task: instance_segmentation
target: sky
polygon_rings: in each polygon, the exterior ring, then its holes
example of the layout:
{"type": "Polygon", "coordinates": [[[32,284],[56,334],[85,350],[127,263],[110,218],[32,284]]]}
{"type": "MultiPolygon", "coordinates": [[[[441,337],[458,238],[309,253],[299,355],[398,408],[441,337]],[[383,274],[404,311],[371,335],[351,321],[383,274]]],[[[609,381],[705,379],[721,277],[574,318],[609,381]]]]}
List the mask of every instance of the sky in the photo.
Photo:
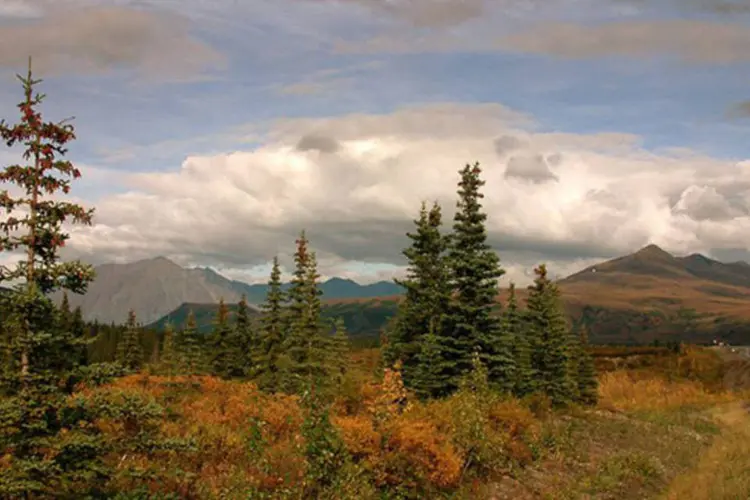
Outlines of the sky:
{"type": "MultiPolygon", "coordinates": [[[[679,256],[697,252],[724,261],[750,260],[750,3],[715,0],[0,0],[0,117],[15,123],[22,92],[14,74],[25,71],[29,55],[46,97],[42,110],[48,120],[74,116],[77,138],[68,155],[84,174],[72,189],[73,199],[96,209],[93,226],[73,228],[65,256],[97,264],[166,256],[185,266],[209,266],[231,278],[252,282],[266,281],[269,261],[277,254],[288,272],[297,234],[305,228],[324,277],[341,276],[365,283],[401,275],[405,262],[401,253],[422,201],[441,203],[447,231],[451,228],[459,170],[467,163],[481,162],[490,241],[506,271],[503,282],[528,283],[533,266],[544,261],[557,277],[653,243],[679,256]]],[[[17,150],[0,150],[0,165],[16,162],[17,150]]],[[[16,259],[6,253],[0,263],[16,259]]]]}

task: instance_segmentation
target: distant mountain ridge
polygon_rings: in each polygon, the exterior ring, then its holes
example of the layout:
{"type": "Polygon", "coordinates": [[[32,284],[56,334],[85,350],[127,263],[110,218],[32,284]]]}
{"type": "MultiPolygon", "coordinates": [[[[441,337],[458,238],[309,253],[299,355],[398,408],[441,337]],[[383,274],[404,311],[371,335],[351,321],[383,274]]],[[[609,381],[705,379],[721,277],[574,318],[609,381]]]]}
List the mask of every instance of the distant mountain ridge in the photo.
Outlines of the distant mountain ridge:
{"type": "MultiPolygon", "coordinates": [[[[322,297],[324,300],[341,299],[359,299],[372,298],[399,294],[403,291],[401,287],[393,282],[381,281],[365,285],[361,285],[352,280],[342,278],[334,277],[319,284],[319,288],[323,293],[322,297]]],[[[237,282],[240,285],[247,298],[250,303],[260,304],[264,301],[268,290],[268,284],[248,284],[237,282]]],[[[284,283],[281,288],[286,291],[291,287],[291,283],[284,283]]]]}
{"type": "MultiPolygon", "coordinates": [[[[631,254],[596,264],[558,281],[566,311],[573,323],[587,328],[593,341],[599,343],[648,343],[655,339],[668,340],[705,341],[717,335],[734,343],[750,343],[750,265],[743,263],[722,263],[698,254],[677,258],[653,244],[631,254]],[[694,323],[692,327],[682,324],[694,311],[694,323]]],[[[355,336],[375,337],[397,312],[399,296],[392,295],[369,299],[356,299],[339,302],[340,310],[331,309],[335,304],[328,303],[324,312],[326,318],[341,316],[355,336]]],[[[183,321],[189,309],[201,310],[196,315],[201,331],[209,331],[217,308],[215,304],[197,305],[187,304],[170,313],[171,320],[183,321]]],[[[518,287],[519,300],[524,301],[527,294],[525,287],[518,287]]],[[[163,318],[150,326],[160,329],[168,318],[163,318]]],[[[507,299],[507,290],[503,289],[498,300],[504,303],[507,299]]]]}
{"type": "MultiPolygon", "coordinates": [[[[223,298],[226,303],[238,303],[244,293],[250,305],[263,303],[268,288],[267,284],[249,284],[227,278],[209,268],[184,269],[164,256],[125,264],[108,263],[95,267],[97,276],[85,295],[68,294],[71,307],[81,307],[85,319],[92,321],[122,323],[127,317],[128,312],[132,307],[140,323],[150,324],[186,303],[201,304],[216,304],[223,298]]],[[[402,291],[401,287],[391,282],[384,281],[362,286],[351,280],[333,278],[319,285],[325,299],[355,299],[398,294],[402,291]]],[[[62,299],[62,292],[56,292],[52,297],[58,304],[62,299]]]]}
{"type": "Polygon", "coordinates": [[[559,281],[562,284],[586,282],[591,283],[600,283],[616,281],[618,276],[627,275],[633,276],[640,275],[652,278],[659,278],[681,280],[701,279],[726,285],[750,288],[750,264],[743,262],[724,263],[709,258],[701,254],[693,254],[683,257],[676,257],[655,245],[651,244],[634,253],[591,266],[559,281]]]}

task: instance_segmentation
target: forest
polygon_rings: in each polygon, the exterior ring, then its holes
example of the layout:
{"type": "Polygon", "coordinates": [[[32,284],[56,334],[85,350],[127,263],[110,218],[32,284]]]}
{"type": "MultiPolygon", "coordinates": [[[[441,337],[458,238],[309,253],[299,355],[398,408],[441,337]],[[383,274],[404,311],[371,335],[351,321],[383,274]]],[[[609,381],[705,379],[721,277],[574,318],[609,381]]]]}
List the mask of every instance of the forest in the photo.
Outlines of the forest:
{"type": "Polygon", "coordinates": [[[498,279],[504,274],[498,255],[487,243],[480,165],[468,164],[458,172],[457,209],[450,232],[444,230],[440,205],[422,203],[404,251],[409,273],[399,282],[406,290],[397,312],[383,332],[379,348],[354,348],[342,320],[323,321],[315,251],[303,230],[296,241],[292,286],[282,291],[280,263],[275,258],[261,315],[252,318],[243,300],[230,321],[228,304],[220,304],[211,332],[199,333],[193,311],[183,324],[167,325],[163,334],[146,337],[133,313],[123,327],[86,324],[65,298],[59,307],[49,298],[50,292],[82,293],[94,277],[91,266],[79,261],[62,261],[58,254],[69,238],[65,226],[92,223],[94,211],[62,199],[81,172],[65,158],[67,144],[76,138],[71,123],[44,122],[38,108],[44,96],[36,93],[30,66],[23,82],[19,124],[0,123],[0,134],[9,147],[24,146],[27,165],[10,165],[0,171],[0,180],[20,189],[0,191],[0,204],[9,215],[1,224],[0,249],[22,256],[17,268],[1,268],[0,282],[18,283],[0,297],[2,356],[0,379],[0,493],[3,498],[490,498],[495,488],[522,488],[539,493],[562,491],[549,474],[537,482],[530,470],[554,471],[555,464],[572,464],[577,452],[625,432],[632,441],[586,463],[591,467],[571,470],[566,485],[572,498],[601,493],[641,494],[668,486],[687,465],[673,461],[691,459],[706,446],[703,436],[720,432],[703,416],[691,413],[677,426],[702,426],[690,440],[643,417],[650,411],[733,403],[736,396],[720,388],[721,365],[714,353],[687,346],[604,356],[593,357],[584,329],[573,329],[562,310],[559,291],[539,264],[523,308],[513,292],[497,314],[498,279]],[[652,441],[639,440],[631,422],[616,431],[605,426],[624,425],[599,413],[634,411],[669,446],[681,446],[682,457],[647,458],[652,441]]]}

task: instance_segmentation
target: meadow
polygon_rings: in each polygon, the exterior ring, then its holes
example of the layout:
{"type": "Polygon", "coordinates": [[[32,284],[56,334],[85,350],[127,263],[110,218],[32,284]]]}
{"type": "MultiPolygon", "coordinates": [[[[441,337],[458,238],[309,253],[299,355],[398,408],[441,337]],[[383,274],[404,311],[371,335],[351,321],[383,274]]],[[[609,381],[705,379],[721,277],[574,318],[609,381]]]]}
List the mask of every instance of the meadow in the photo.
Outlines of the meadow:
{"type": "Polygon", "coordinates": [[[552,409],[549,401],[539,395],[520,400],[496,395],[474,380],[446,399],[419,401],[403,388],[398,372],[381,369],[379,349],[362,349],[351,353],[349,375],[337,391],[327,426],[313,407],[296,396],[261,393],[253,383],[221,380],[210,376],[167,377],[149,374],[148,369],[99,387],[81,389],[71,397],[96,406],[111,401],[131,412],[100,419],[95,423],[112,446],[106,460],[117,470],[111,484],[129,498],[322,498],[351,499],[402,498],[699,499],[738,499],[750,492],[750,416],[747,389],[725,390],[726,364],[714,350],[688,346],[680,353],[643,353],[643,349],[610,348],[612,357],[595,356],[600,371],[599,402],[595,408],[552,409]]]}

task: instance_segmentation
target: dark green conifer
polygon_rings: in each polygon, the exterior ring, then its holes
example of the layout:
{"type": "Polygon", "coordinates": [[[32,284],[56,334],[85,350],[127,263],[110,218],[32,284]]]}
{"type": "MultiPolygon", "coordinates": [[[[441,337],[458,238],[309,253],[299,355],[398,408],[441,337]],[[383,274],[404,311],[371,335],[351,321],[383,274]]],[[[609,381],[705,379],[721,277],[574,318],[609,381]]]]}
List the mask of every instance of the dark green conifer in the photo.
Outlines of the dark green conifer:
{"type": "Polygon", "coordinates": [[[179,369],[183,374],[192,375],[202,373],[203,369],[203,356],[197,330],[197,324],[193,310],[191,309],[188,314],[187,320],[179,338],[180,342],[178,346],[179,358],[179,369]]]}
{"type": "Polygon", "coordinates": [[[528,330],[524,312],[518,306],[515,286],[512,282],[509,287],[509,295],[508,302],[503,312],[502,319],[502,328],[513,342],[512,355],[515,361],[515,371],[513,375],[513,385],[512,392],[517,396],[521,397],[531,393],[534,378],[531,363],[531,355],[528,330]]]}
{"type": "Polygon", "coordinates": [[[436,325],[441,324],[440,317],[436,317],[428,329],[428,333],[419,337],[420,346],[417,352],[414,372],[411,382],[411,387],[419,398],[425,399],[447,396],[456,384],[451,380],[454,365],[448,361],[449,357],[444,353],[444,341],[435,333],[436,325]]]}
{"type": "Polygon", "coordinates": [[[138,371],[142,365],[143,361],[143,352],[141,342],[141,332],[136,320],[135,312],[131,309],[129,312],[125,331],[118,344],[117,351],[117,361],[126,369],[132,371],[138,371]]]}
{"type": "Polygon", "coordinates": [[[8,217],[0,221],[0,251],[23,251],[26,257],[13,269],[0,265],[0,282],[19,282],[11,293],[2,294],[4,370],[0,383],[0,446],[5,455],[4,464],[0,469],[0,498],[86,498],[103,496],[100,488],[107,473],[100,458],[105,450],[92,425],[95,417],[85,408],[71,407],[70,395],[84,373],[75,354],[81,343],[69,329],[61,326],[59,310],[48,296],[59,289],[83,294],[94,276],[93,267],[77,262],[59,262],[59,250],[70,236],[62,231],[65,224],[91,224],[93,211],[59,198],[70,191],[71,181],[80,177],[80,171],[69,161],[62,159],[66,153],[66,144],[75,139],[74,129],[69,123],[44,121],[38,107],[45,95],[35,93],[34,87],[41,81],[33,79],[30,59],[28,75],[18,77],[23,85],[24,99],[18,106],[21,115],[20,122],[12,125],[0,120],[0,140],[10,148],[21,146],[26,148],[18,157],[29,164],[8,166],[0,170],[0,183],[14,184],[18,189],[0,191],[0,208],[8,217]]]}
{"type": "MultiPolygon", "coordinates": [[[[406,234],[411,241],[410,246],[403,251],[408,263],[407,276],[402,280],[395,281],[405,289],[405,296],[400,304],[398,313],[389,329],[387,343],[384,354],[384,360],[390,367],[400,360],[402,367],[402,375],[405,385],[412,386],[418,362],[417,357],[422,344],[421,337],[427,334],[432,326],[436,342],[444,344],[445,329],[441,323],[435,323],[439,318],[443,318],[450,302],[451,290],[445,253],[448,245],[448,239],[441,234],[442,216],[440,207],[435,203],[428,212],[426,204],[422,203],[418,220],[414,221],[416,232],[406,234]]],[[[439,353],[455,357],[450,345],[442,345],[439,353]]]]}
{"type": "Polygon", "coordinates": [[[275,391],[280,390],[279,359],[285,349],[287,329],[287,323],[285,313],[286,294],[282,291],[281,272],[278,257],[274,257],[266,299],[261,308],[262,312],[260,334],[255,351],[255,373],[262,388],[269,391],[275,391]]]}
{"type": "Polygon", "coordinates": [[[575,381],[572,376],[573,356],[570,343],[570,334],[560,300],[558,287],[547,276],[546,266],[542,264],[534,270],[536,277],[534,284],[529,286],[528,307],[527,311],[531,333],[531,358],[534,375],[535,389],[545,393],[557,406],[571,403],[575,397],[576,388],[575,381]]]}
{"type": "Polygon", "coordinates": [[[320,291],[318,284],[317,264],[314,252],[309,251],[307,239],[303,230],[297,242],[297,249],[295,253],[295,270],[288,293],[289,301],[289,330],[284,349],[286,358],[284,378],[284,386],[288,392],[298,392],[303,391],[325,378],[326,340],[322,335],[320,291]]]}
{"type": "Polygon", "coordinates": [[[232,369],[231,365],[233,356],[234,347],[232,344],[232,328],[229,322],[229,309],[221,297],[214,324],[214,328],[211,337],[211,370],[214,375],[224,378],[230,378],[232,369]]]}
{"type": "Polygon", "coordinates": [[[62,300],[60,306],[60,310],[61,316],[60,320],[63,326],[67,328],[72,322],[72,312],[70,307],[69,300],[67,292],[64,292],[62,300]]]}
{"type": "Polygon", "coordinates": [[[328,366],[332,382],[336,385],[340,385],[347,372],[351,353],[351,345],[343,318],[337,318],[334,323],[334,331],[331,337],[330,346],[328,350],[328,366]]]}
{"type": "Polygon", "coordinates": [[[499,257],[488,244],[485,223],[487,216],[482,210],[481,200],[484,196],[479,189],[486,183],[480,179],[481,169],[476,162],[473,166],[468,164],[460,171],[461,179],[459,183],[457,209],[455,215],[449,255],[449,261],[455,293],[449,320],[452,335],[453,367],[452,380],[457,383],[461,376],[471,370],[473,353],[478,352],[481,360],[490,375],[490,380],[493,385],[504,388],[511,387],[514,370],[513,350],[508,338],[503,336],[500,319],[493,312],[497,306],[498,280],[504,273],[499,264],[499,257]]]}
{"type": "Polygon", "coordinates": [[[77,340],[77,345],[74,350],[78,362],[81,366],[85,366],[89,364],[89,352],[90,346],[94,338],[90,335],[90,331],[83,318],[81,307],[77,306],[73,311],[70,326],[71,335],[77,340]]]}
{"type": "Polygon", "coordinates": [[[160,359],[161,370],[168,376],[173,376],[177,368],[177,355],[176,351],[174,330],[171,322],[167,322],[165,326],[163,342],[160,359]]]}
{"type": "Polygon", "coordinates": [[[228,377],[235,378],[244,378],[252,375],[255,361],[254,357],[257,351],[258,339],[253,326],[250,321],[249,313],[249,309],[245,295],[243,294],[237,306],[237,310],[234,324],[229,328],[227,343],[228,347],[227,364],[227,371],[228,377]]]}

